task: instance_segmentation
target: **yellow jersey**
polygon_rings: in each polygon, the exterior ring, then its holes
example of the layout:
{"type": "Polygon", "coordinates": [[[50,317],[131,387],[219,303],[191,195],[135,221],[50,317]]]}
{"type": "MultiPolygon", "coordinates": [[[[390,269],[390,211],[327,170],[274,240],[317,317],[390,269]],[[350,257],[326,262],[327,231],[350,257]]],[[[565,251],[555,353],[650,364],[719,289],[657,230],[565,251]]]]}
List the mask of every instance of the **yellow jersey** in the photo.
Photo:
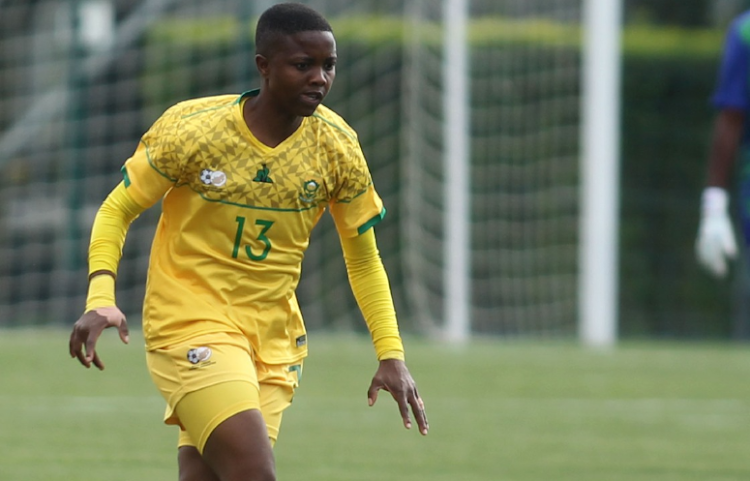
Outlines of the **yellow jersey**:
{"type": "Polygon", "coordinates": [[[307,355],[305,325],[294,293],[300,279],[301,265],[312,230],[328,207],[340,236],[353,237],[380,221],[386,212],[374,186],[355,131],[339,115],[321,105],[311,117],[305,117],[297,130],[274,149],[256,140],[242,117],[242,102],[258,90],[238,95],[216,96],[180,102],[166,111],[143,136],[135,153],[123,165],[124,184],[135,201],[147,208],[162,200],[162,211],[153,241],[143,311],[143,329],[148,349],[155,349],[210,332],[237,332],[248,337],[257,357],[268,364],[293,362],[307,355]]]}

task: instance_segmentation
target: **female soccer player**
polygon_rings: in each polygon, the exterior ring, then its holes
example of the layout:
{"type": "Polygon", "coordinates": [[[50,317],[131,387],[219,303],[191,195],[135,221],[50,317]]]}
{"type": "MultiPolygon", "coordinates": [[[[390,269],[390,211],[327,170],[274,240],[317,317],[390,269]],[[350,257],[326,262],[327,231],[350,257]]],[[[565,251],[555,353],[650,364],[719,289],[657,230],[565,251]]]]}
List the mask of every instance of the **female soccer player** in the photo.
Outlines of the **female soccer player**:
{"type": "Polygon", "coordinates": [[[180,426],[178,460],[180,481],[266,481],[276,479],[272,447],[278,435],[282,414],[291,402],[307,351],[307,336],[295,294],[303,257],[313,228],[328,207],[340,237],[350,283],[372,336],[379,364],[367,394],[371,406],[381,389],[389,391],[397,403],[406,428],[411,427],[410,407],[421,434],[429,432],[424,405],[406,365],[388,280],[377,248],[373,228],[385,214],[354,131],[341,117],[322,105],[336,74],[336,43],[329,23],[317,12],[301,4],[287,3],[271,7],[261,15],[257,25],[255,62],[262,78],[260,88],[243,94],[202,98],[178,103],[166,111],[143,136],[135,153],[123,164],[123,180],[104,201],[93,223],[89,254],[90,283],[85,313],[74,325],[69,344],[70,354],[87,367],[105,368],[96,350],[96,341],[106,327],[117,327],[123,342],[128,342],[127,322],[115,302],[115,279],[128,226],[142,211],[162,200],[162,212],[153,242],[143,309],[143,329],[149,373],[167,403],[165,422],[180,426]]]}

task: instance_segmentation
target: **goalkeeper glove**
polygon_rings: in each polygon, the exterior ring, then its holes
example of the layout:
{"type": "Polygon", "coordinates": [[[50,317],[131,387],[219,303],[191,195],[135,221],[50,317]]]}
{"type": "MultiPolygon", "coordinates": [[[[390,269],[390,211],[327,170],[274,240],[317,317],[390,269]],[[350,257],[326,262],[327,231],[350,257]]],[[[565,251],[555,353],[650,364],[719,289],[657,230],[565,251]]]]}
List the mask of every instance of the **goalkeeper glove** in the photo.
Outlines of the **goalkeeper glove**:
{"type": "Polygon", "coordinates": [[[728,213],[728,194],[726,190],[718,187],[709,187],[704,190],[702,195],[701,216],[698,235],[695,248],[698,261],[712,274],[717,277],[724,277],[727,272],[727,259],[734,259],[737,254],[737,248],[734,231],[728,213]]]}

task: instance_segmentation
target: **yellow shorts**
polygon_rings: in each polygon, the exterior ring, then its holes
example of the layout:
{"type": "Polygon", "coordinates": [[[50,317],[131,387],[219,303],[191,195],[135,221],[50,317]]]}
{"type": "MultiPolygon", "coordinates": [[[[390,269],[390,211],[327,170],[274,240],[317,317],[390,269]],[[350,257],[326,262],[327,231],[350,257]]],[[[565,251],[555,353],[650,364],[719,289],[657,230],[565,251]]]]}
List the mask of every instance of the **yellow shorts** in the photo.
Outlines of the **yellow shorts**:
{"type": "Polygon", "coordinates": [[[181,426],[178,446],[195,446],[202,452],[205,443],[213,429],[226,419],[239,412],[250,409],[260,409],[266,423],[269,437],[273,444],[277,440],[283,411],[291,404],[295,390],[298,386],[302,370],[301,361],[292,365],[269,365],[254,359],[250,345],[245,337],[237,334],[210,334],[168,347],[146,352],[147,363],[152,379],[167,403],[164,423],[181,426]]]}

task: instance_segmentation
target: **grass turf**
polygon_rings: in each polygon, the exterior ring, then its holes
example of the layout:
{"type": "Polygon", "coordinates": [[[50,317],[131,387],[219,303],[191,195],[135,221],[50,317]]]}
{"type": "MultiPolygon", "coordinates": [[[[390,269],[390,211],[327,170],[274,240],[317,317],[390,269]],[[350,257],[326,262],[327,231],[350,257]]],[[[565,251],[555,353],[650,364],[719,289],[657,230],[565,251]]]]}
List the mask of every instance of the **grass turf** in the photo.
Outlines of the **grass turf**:
{"type": "MultiPolygon", "coordinates": [[[[426,438],[404,429],[394,403],[385,392],[374,407],[367,407],[366,392],[376,364],[368,338],[315,333],[310,333],[311,352],[296,399],[285,417],[276,451],[278,480],[335,481],[416,480],[433,481],[614,481],[627,480],[700,481],[750,479],[750,388],[750,354],[745,347],[713,344],[625,343],[610,351],[587,350],[566,342],[543,343],[478,340],[460,348],[417,339],[407,339],[408,363],[426,403],[432,430],[426,438]]],[[[3,354],[0,388],[0,481],[176,479],[175,428],[160,425],[164,405],[147,375],[139,332],[131,333],[131,346],[121,346],[114,331],[103,334],[99,350],[106,365],[105,372],[87,371],[67,356],[67,330],[0,330],[0,350],[3,354]]]]}

